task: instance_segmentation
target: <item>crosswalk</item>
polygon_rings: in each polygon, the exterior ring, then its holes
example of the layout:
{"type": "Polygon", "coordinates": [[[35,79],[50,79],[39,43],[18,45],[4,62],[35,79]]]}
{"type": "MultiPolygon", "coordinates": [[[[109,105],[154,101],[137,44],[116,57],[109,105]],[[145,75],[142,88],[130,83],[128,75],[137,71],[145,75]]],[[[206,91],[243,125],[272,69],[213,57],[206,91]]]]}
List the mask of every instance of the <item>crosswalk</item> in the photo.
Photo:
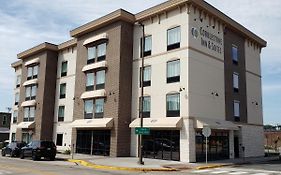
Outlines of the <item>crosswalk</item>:
{"type": "Polygon", "coordinates": [[[0,168],[0,175],[5,175],[12,174],[12,172],[4,170],[1,170],[0,168]]]}
{"type": "Polygon", "coordinates": [[[250,169],[246,169],[228,168],[214,168],[216,169],[212,169],[194,170],[189,173],[195,174],[206,175],[204,174],[213,175],[273,175],[277,174],[276,175],[280,174],[281,175],[281,172],[275,171],[266,171],[250,169]]]}

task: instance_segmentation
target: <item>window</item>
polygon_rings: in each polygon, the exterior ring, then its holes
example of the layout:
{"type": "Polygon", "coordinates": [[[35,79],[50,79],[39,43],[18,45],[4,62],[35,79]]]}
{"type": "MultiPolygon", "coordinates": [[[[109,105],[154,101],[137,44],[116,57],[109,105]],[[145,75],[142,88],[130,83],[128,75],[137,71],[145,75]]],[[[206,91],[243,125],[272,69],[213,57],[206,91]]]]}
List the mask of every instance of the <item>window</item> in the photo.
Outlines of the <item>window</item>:
{"type": "Polygon", "coordinates": [[[177,60],[173,61],[167,62],[167,83],[179,82],[180,80],[180,60],[177,60]]]}
{"type": "Polygon", "coordinates": [[[95,62],[95,60],[96,58],[98,62],[99,61],[105,60],[106,56],[106,43],[104,43],[97,45],[88,47],[88,57],[87,64],[90,64],[95,62]]]}
{"type": "MultiPolygon", "coordinates": [[[[151,100],[150,96],[144,96],[143,99],[143,108],[142,113],[143,117],[150,117],[150,111],[151,101],[149,100],[151,100]]],[[[140,98],[140,105],[141,103],[141,96],[140,98]]]]}
{"type": "Polygon", "coordinates": [[[90,73],[86,73],[86,91],[90,91],[94,90],[94,73],[92,72],[88,72],[90,73]]]}
{"type": "Polygon", "coordinates": [[[13,116],[13,123],[17,123],[18,113],[18,111],[14,111],[13,116]]]}
{"type": "Polygon", "coordinates": [[[58,119],[59,123],[60,121],[64,121],[64,118],[65,106],[59,106],[58,113],[58,119]]]}
{"type": "Polygon", "coordinates": [[[27,80],[29,80],[34,79],[38,77],[38,65],[34,66],[32,66],[27,68],[28,73],[27,80]]]}
{"type": "Polygon", "coordinates": [[[25,101],[32,100],[34,100],[36,97],[37,90],[37,86],[35,85],[31,86],[27,86],[25,89],[25,101]]]}
{"type": "Polygon", "coordinates": [[[34,121],[35,113],[35,107],[24,107],[24,119],[25,123],[27,121],[34,121]]]}
{"type": "Polygon", "coordinates": [[[84,103],[84,118],[87,119],[92,119],[93,117],[93,100],[92,99],[90,100],[85,100],[84,103]]]}
{"type": "Polygon", "coordinates": [[[234,101],[234,115],[235,121],[240,121],[240,102],[235,100],[234,101]]]}
{"type": "Polygon", "coordinates": [[[20,87],[21,79],[21,75],[18,75],[16,81],[16,88],[20,87]]]}
{"type": "Polygon", "coordinates": [[[178,93],[176,94],[168,94],[167,97],[167,117],[173,117],[180,116],[180,94],[178,93]]]}
{"type": "Polygon", "coordinates": [[[15,96],[15,105],[18,105],[19,101],[19,93],[16,93],[15,96]]]}
{"type": "MultiPolygon", "coordinates": [[[[143,87],[150,86],[151,86],[151,66],[148,66],[144,67],[144,72],[143,83],[143,87]]],[[[142,72],[141,70],[143,69],[140,69],[140,88],[141,86],[141,76],[142,72]]]]}
{"type": "Polygon", "coordinates": [[[105,70],[101,70],[101,71],[96,72],[96,90],[100,89],[104,89],[105,85],[105,70]]]}
{"type": "Polygon", "coordinates": [[[167,49],[168,51],[173,49],[180,48],[181,33],[180,26],[167,30],[167,49]]]}
{"type": "Polygon", "coordinates": [[[29,143],[31,146],[32,137],[33,136],[28,133],[22,133],[22,141],[26,143],[29,143]]]}
{"type": "Polygon", "coordinates": [[[102,98],[98,99],[96,99],[95,102],[95,118],[103,118],[103,114],[104,110],[103,112],[104,108],[104,99],[102,98]]]}
{"type": "Polygon", "coordinates": [[[16,141],[16,133],[12,133],[11,139],[12,143],[14,141],[16,141]]]}
{"type": "Polygon", "coordinates": [[[234,92],[238,92],[239,90],[239,74],[235,72],[233,74],[233,84],[234,92]]]}
{"type": "Polygon", "coordinates": [[[103,118],[104,108],[104,98],[100,98],[98,99],[97,99],[93,100],[95,99],[85,100],[84,103],[84,118],[87,119],[92,119],[93,117],[96,118],[103,118]]]}
{"type": "Polygon", "coordinates": [[[63,144],[63,134],[57,134],[56,145],[58,146],[62,146],[63,144]]]}
{"type": "Polygon", "coordinates": [[[7,116],[4,115],[3,117],[2,124],[4,126],[6,126],[7,122],[7,116]]]}
{"type": "Polygon", "coordinates": [[[62,62],[61,67],[61,77],[63,77],[67,75],[67,61],[63,61],[65,62],[62,62]]]}
{"type": "Polygon", "coordinates": [[[60,84],[60,99],[62,99],[66,97],[66,83],[62,83],[64,84],[60,84]]]}
{"type": "Polygon", "coordinates": [[[234,64],[238,64],[238,47],[234,45],[232,45],[232,60],[234,64]]]}
{"type": "MultiPolygon", "coordinates": [[[[142,50],[144,51],[144,58],[146,56],[150,56],[151,55],[152,45],[152,36],[150,35],[151,36],[147,36],[145,37],[144,50],[142,49],[139,49],[141,50],[141,54],[140,54],[142,57],[142,50]]],[[[143,47],[142,38],[140,44],[141,42],[141,48],[143,47]]]]}

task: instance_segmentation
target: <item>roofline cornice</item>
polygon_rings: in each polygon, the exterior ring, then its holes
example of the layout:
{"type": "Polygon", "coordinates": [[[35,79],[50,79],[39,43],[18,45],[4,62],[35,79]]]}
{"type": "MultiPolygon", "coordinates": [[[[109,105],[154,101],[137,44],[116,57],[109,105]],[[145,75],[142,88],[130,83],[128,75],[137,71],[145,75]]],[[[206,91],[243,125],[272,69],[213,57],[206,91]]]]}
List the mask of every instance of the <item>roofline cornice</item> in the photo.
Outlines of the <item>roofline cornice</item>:
{"type": "Polygon", "coordinates": [[[49,50],[56,51],[58,50],[58,46],[57,45],[45,42],[45,43],[40,44],[32,48],[22,52],[17,55],[18,60],[19,59],[23,59],[27,57],[35,54],[45,50],[49,50]]]}

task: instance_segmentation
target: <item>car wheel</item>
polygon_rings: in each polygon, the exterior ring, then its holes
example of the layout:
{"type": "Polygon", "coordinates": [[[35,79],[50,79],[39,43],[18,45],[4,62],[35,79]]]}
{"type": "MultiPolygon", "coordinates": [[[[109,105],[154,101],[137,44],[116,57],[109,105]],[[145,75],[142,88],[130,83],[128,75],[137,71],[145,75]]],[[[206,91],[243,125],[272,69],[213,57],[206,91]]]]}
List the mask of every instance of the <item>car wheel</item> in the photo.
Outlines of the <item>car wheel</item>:
{"type": "Polygon", "coordinates": [[[23,159],[24,159],[24,154],[23,150],[20,154],[20,158],[23,159]]]}
{"type": "Polygon", "coordinates": [[[32,160],[34,161],[38,160],[38,158],[34,152],[32,154],[32,160]]]}
{"type": "Polygon", "coordinates": [[[56,160],[55,159],[55,156],[51,156],[49,159],[52,161],[56,160]]]}
{"type": "Polygon", "coordinates": [[[4,157],[6,155],[4,150],[2,150],[2,156],[4,157]]]}

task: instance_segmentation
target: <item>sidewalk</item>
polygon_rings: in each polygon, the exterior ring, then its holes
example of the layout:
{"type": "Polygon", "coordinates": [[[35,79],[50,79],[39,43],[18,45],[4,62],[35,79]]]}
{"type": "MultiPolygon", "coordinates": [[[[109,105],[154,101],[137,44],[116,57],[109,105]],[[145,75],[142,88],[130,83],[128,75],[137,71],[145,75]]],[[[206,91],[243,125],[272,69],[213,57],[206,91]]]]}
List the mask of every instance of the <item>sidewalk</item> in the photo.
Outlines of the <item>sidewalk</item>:
{"type": "Polygon", "coordinates": [[[277,157],[259,157],[240,159],[233,159],[218,161],[212,161],[207,164],[203,163],[190,163],[174,161],[151,159],[144,158],[144,165],[138,165],[138,158],[134,157],[117,157],[119,158],[114,157],[94,156],[85,155],[81,154],[75,154],[72,160],[70,155],[57,154],[57,158],[68,160],[69,162],[73,162],[77,164],[91,168],[99,169],[114,170],[140,171],[173,171],[187,169],[200,169],[215,168],[219,167],[236,165],[241,164],[258,163],[277,159],[277,157]]]}

